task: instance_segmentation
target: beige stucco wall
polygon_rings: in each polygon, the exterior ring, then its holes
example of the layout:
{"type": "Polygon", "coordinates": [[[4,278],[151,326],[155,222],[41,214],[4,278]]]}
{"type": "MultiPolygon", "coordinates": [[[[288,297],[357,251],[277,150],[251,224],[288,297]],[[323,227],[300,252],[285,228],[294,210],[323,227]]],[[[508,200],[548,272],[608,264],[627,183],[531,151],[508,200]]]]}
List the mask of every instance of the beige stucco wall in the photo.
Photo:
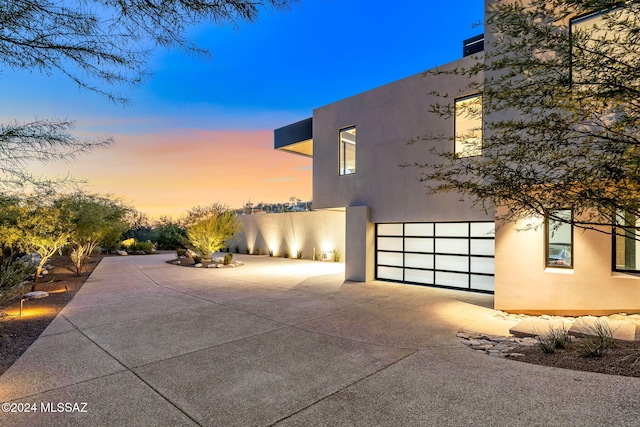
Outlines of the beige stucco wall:
{"type": "MultiPolygon", "coordinates": [[[[313,170],[313,202],[316,209],[355,206],[370,206],[370,222],[446,221],[493,220],[493,212],[486,213],[472,207],[470,203],[459,202],[459,194],[426,195],[425,185],[417,180],[421,172],[416,168],[400,168],[401,163],[425,163],[438,160],[429,150],[434,144],[452,151],[453,141],[419,142],[413,145],[405,144],[409,139],[431,134],[453,135],[453,120],[445,120],[429,112],[429,106],[443,100],[429,94],[434,90],[450,96],[446,100],[453,102],[454,98],[468,94],[465,89],[469,82],[467,77],[448,75],[431,75],[426,77],[421,73],[316,109],[313,114],[313,135],[314,147],[313,170]],[[353,125],[357,126],[356,171],[353,175],[339,176],[339,129],[353,125]]],[[[443,66],[448,69],[471,65],[474,59],[467,57],[443,66]]]]}
{"type": "Polygon", "coordinates": [[[534,218],[514,224],[503,225],[497,229],[495,248],[495,308],[509,312],[537,314],[543,313],[568,315],[626,313],[640,313],[640,275],[612,272],[612,236],[592,230],[582,230],[574,228],[573,269],[569,270],[545,267],[545,245],[544,227],[540,227],[536,230],[518,231],[530,223],[543,223],[541,218],[534,218]]]}
{"type": "Polygon", "coordinates": [[[345,213],[337,211],[313,211],[303,212],[268,214],[242,215],[238,217],[242,224],[242,231],[235,239],[236,243],[241,249],[248,248],[253,252],[258,248],[266,255],[271,248],[276,256],[283,256],[286,248],[291,252],[291,256],[295,258],[297,247],[303,251],[303,258],[311,260],[315,247],[316,255],[322,251],[337,250],[342,254],[342,260],[344,260],[345,245],[345,213]]]}

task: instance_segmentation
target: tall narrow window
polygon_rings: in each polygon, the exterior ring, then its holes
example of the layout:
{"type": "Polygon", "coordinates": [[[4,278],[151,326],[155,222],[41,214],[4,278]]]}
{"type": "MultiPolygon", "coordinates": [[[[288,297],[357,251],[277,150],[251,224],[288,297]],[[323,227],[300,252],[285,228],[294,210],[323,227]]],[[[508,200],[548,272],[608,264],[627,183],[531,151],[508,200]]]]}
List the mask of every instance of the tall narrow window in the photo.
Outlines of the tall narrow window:
{"type": "Polygon", "coordinates": [[[356,169],[356,126],[351,127],[340,130],[339,143],[339,171],[340,175],[346,175],[355,173],[356,169]]]}
{"type": "Polygon", "coordinates": [[[558,210],[551,212],[546,221],[546,234],[547,238],[546,263],[547,267],[556,267],[573,268],[572,260],[573,256],[573,228],[571,224],[572,220],[572,210],[558,210]]]}
{"type": "Polygon", "coordinates": [[[636,215],[632,213],[619,211],[616,216],[616,229],[615,233],[614,258],[614,269],[621,271],[636,271],[640,270],[640,238],[639,236],[640,218],[636,215]]]}
{"type": "MultiPolygon", "coordinates": [[[[571,70],[572,82],[577,89],[591,92],[603,90],[599,83],[603,80],[611,80],[618,72],[625,73],[628,68],[626,64],[630,55],[627,45],[636,39],[630,31],[637,22],[633,12],[625,7],[618,7],[588,14],[572,19],[570,23],[571,37],[571,53],[572,57],[571,70]]],[[[611,85],[604,85],[605,89],[611,85]]]]}
{"type": "Polygon", "coordinates": [[[478,94],[455,100],[455,122],[454,126],[455,130],[455,138],[454,146],[455,154],[459,157],[469,157],[482,155],[482,95],[478,94]]]}

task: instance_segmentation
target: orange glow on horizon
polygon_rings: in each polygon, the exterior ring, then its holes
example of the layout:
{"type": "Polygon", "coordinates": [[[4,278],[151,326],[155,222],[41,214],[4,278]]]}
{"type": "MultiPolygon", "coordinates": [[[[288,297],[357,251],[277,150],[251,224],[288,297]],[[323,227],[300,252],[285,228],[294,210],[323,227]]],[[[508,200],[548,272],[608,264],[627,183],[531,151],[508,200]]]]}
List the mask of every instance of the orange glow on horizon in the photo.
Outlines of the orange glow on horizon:
{"type": "Polygon", "coordinates": [[[185,211],[195,206],[219,202],[234,208],[242,207],[247,201],[272,203],[287,202],[292,195],[304,200],[311,200],[311,159],[273,150],[273,134],[272,130],[240,131],[180,129],[159,133],[136,135],[112,135],[116,143],[110,148],[97,150],[81,156],[69,163],[60,163],[45,165],[35,164],[29,167],[33,174],[51,177],[64,177],[71,174],[74,178],[89,181],[85,188],[88,192],[113,195],[132,205],[152,218],[168,215],[175,218],[183,215],[185,211]]]}

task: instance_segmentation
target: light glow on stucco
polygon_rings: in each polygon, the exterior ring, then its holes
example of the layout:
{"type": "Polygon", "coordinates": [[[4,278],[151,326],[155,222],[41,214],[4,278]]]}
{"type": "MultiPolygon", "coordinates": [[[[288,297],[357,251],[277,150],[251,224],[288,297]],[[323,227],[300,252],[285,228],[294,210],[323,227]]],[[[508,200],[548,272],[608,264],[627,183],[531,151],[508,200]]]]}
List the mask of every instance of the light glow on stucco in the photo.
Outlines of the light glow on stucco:
{"type": "Polygon", "coordinates": [[[319,259],[322,252],[344,251],[344,213],[320,211],[311,212],[300,212],[253,215],[243,215],[238,218],[244,224],[243,230],[236,240],[241,247],[252,247],[256,250],[260,249],[264,253],[270,252],[273,256],[281,257],[286,253],[292,257],[297,258],[299,251],[304,259],[319,259]]]}
{"type": "Polygon", "coordinates": [[[279,247],[277,240],[273,239],[272,239],[269,244],[269,250],[273,256],[277,256],[279,247]]]}

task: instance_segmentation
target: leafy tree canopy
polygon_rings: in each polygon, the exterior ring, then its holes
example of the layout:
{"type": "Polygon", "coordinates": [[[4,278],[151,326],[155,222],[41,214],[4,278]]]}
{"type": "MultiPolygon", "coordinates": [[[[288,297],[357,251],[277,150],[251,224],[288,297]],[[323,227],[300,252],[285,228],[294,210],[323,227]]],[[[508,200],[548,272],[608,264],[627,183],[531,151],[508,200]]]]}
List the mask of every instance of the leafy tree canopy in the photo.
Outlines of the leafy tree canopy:
{"type": "MultiPolygon", "coordinates": [[[[612,224],[620,223],[635,230],[635,223],[625,222],[625,217],[638,216],[640,195],[640,3],[631,1],[575,0],[532,0],[524,4],[520,1],[500,1],[492,4],[487,27],[485,52],[474,65],[449,71],[433,70],[427,74],[455,74],[472,78],[480,76],[482,83],[472,83],[461,93],[437,93],[444,101],[432,106],[432,112],[450,120],[461,114],[482,114],[483,148],[481,156],[464,157],[455,155],[450,145],[441,142],[455,139],[444,135],[429,135],[415,139],[430,141],[439,159],[431,164],[414,164],[422,170],[422,178],[431,192],[458,191],[489,211],[499,205],[510,208],[498,219],[511,222],[530,215],[550,215],[560,209],[574,209],[573,225],[610,233],[612,224]],[[450,98],[476,92],[482,92],[482,109],[456,112],[450,98]]],[[[562,217],[554,217],[559,221],[567,221],[562,217]]]]}

